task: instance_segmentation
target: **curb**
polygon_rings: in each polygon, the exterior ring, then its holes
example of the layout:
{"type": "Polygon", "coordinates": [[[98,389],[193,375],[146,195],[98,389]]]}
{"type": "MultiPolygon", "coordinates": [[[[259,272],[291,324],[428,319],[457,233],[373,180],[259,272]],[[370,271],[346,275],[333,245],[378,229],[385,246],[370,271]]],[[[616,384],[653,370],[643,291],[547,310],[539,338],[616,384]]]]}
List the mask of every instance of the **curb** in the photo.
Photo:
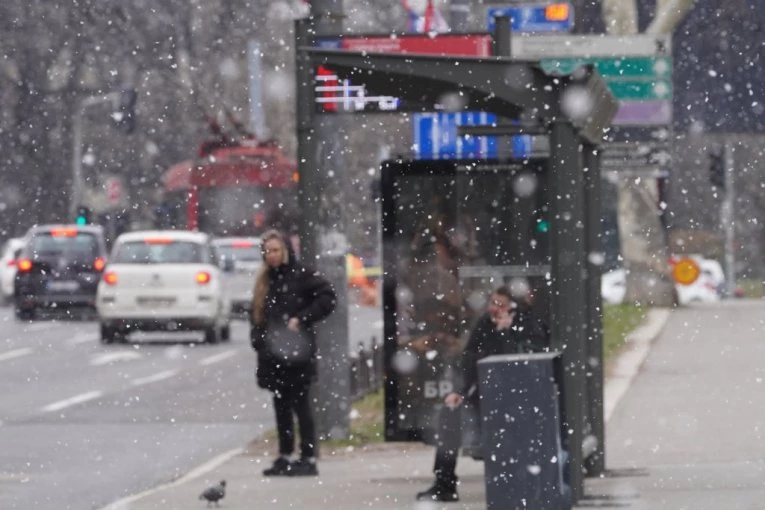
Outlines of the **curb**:
{"type": "Polygon", "coordinates": [[[245,451],[243,448],[237,448],[223,453],[204,463],[198,466],[179,478],[171,482],[162,484],[142,492],[120,499],[101,508],[101,510],[127,510],[130,506],[130,504],[152,494],[169,489],[176,486],[182,485],[209,472],[214,470],[245,451]]]}
{"type": "Polygon", "coordinates": [[[604,422],[608,422],[618,403],[629,387],[649,353],[651,345],[661,332],[669,319],[671,310],[666,308],[653,308],[648,311],[646,321],[626,336],[625,341],[625,348],[617,358],[606,380],[604,390],[604,422]]]}

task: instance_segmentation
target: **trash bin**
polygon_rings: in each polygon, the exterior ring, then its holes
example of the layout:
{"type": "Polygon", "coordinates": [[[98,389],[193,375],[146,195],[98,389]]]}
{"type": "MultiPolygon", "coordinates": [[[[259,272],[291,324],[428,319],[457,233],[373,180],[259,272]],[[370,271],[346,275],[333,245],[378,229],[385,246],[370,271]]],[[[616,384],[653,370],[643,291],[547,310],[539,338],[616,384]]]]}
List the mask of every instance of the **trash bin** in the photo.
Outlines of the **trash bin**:
{"type": "Polygon", "coordinates": [[[487,506],[488,510],[512,510],[517,509],[558,510],[571,508],[570,492],[563,478],[567,456],[561,447],[559,399],[554,366],[558,353],[533,353],[533,354],[499,355],[485,358],[478,363],[487,506]]]}

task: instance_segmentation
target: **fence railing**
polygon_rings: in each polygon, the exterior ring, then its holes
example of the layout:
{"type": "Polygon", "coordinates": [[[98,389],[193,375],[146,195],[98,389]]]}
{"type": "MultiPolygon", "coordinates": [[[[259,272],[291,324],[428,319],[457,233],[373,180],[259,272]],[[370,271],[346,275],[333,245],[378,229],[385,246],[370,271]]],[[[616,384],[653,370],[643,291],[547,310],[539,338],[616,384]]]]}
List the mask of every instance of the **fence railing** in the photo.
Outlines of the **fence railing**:
{"type": "Polygon", "coordinates": [[[352,400],[356,401],[377,390],[382,386],[384,377],[383,366],[383,349],[376,337],[372,337],[370,347],[366,347],[363,343],[360,343],[355,354],[352,354],[350,358],[350,396],[352,400]]]}

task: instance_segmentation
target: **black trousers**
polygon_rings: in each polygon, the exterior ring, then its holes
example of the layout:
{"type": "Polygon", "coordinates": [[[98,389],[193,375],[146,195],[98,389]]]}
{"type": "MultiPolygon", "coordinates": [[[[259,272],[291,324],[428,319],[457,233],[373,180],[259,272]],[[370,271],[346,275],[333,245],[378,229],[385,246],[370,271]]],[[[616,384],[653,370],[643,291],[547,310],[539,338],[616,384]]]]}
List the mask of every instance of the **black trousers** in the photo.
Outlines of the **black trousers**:
{"type": "Polygon", "coordinates": [[[287,456],[292,455],[295,447],[295,430],[294,417],[297,416],[300,434],[300,450],[301,458],[315,457],[317,449],[316,444],[316,431],[312,405],[309,395],[310,382],[305,384],[284,385],[274,392],[273,400],[276,418],[276,422],[279,440],[279,454],[287,456]]]}
{"type": "Polygon", "coordinates": [[[461,425],[462,417],[460,408],[452,409],[445,407],[441,409],[438,419],[438,430],[436,438],[436,451],[434,467],[434,472],[438,483],[453,485],[457,481],[456,472],[456,467],[459,450],[461,446],[461,425]]]}

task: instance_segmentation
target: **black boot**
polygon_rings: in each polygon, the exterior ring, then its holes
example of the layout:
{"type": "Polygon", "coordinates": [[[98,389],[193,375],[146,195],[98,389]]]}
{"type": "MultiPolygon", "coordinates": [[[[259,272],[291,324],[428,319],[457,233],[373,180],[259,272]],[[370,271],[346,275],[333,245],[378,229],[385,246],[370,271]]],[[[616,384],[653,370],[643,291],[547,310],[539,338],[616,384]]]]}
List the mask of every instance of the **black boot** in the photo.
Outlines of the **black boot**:
{"type": "Polygon", "coordinates": [[[291,472],[292,463],[285,457],[280,457],[276,459],[271,467],[264,470],[263,473],[264,476],[289,476],[291,472]]]}
{"type": "Polygon", "coordinates": [[[317,466],[315,460],[311,459],[302,458],[292,464],[290,470],[289,476],[318,476],[318,471],[317,466]]]}
{"type": "Polygon", "coordinates": [[[459,497],[456,486],[457,484],[457,477],[441,477],[437,474],[435,483],[428,489],[417,494],[416,499],[443,502],[455,502],[459,501],[459,497]]]}

